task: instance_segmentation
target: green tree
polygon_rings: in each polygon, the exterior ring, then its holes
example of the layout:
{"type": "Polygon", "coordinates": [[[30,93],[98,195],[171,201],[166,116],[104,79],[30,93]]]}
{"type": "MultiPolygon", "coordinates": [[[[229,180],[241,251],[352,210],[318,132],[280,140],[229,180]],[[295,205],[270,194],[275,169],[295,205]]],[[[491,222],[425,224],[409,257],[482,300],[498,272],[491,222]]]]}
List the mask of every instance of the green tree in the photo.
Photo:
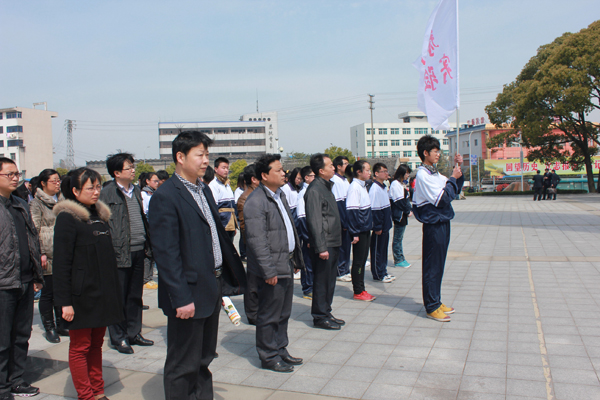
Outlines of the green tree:
{"type": "Polygon", "coordinates": [[[230,163],[229,171],[229,175],[230,185],[233,191],[237,188],[237,184],[238,178],[239,175],[248,164],[246,160],[241,159],[236,161],[231,164],[230,163]]]}
{"type": "Polygon", "coordinates": [[[346,156],[349,160],[349,164],[353,164],[356,160],[354,156],[350,150],[336,146],[332,145],[323,151],[323,153],[330,155],[329,156],[332,160],[335,158],[339,156],[346,156]]]}
{"type": "Polygon", "coordinates": [[[60,174],[59,175],[62,177],[66,175],[69,171],[69,170],[65,168],[59,168],[61,167],[57,168],[56,167],[56,171],[60,174]]]}
{"type": "Polygon", "coordinates": [[[145,163],[144,161],[139,161],[135,166],[135,179],[136,183],[142,173],[151,172],[155,172],[155,171],[154,167],[150,165],[145,163]]]}
{"type": "Polygon", "coordinates": [[[304,162],[308,165],[309,159],[310,161],[311,154],[300,152],[292,152],[287,154],[286,162],[288,160],[296,160],[304,162]]]}
{"type": "Polygon", "coordinates": [[[485,108],[490,119],[497,127],[509,126],[511,129],[488,140],[488,146],[494,147],[500,144],[521,141],[530,151],[527,158],[531,161],[537,160],[543,163],[555,161],[567,162],[575,168],[586,167],[589,191],[594,191],[592,157],[597,153],[600,142],[598,138],[599,127],[589,121],[590,112],[600,109],[600,21],[596,21],[576,34],[566,33],[556,39],[551,43],[540,47],[535,56],[530,59],[514,82],[506,85],[495,101],[485,108]],[[565,145],[571,145],[571,152],[565,145]]]}
{"type": "Polygon", "coordinates": [[[176,166],[174,162],[171,162],[165,169],[170,176],[172,176],[176,169],[176,166]]]}

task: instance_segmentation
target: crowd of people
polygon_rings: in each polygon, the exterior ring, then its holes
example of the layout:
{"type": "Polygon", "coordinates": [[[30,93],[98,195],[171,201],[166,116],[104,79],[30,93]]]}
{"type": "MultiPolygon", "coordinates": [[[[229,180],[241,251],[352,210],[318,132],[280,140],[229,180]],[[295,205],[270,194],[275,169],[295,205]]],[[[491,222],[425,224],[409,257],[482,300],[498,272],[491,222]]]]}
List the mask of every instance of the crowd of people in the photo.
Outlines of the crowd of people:
{"type": "Polygon", "coordinates": [[[537,172],[533,177],[533,182],[534,194],[533,201],[548,200],[556,200],[557,190],[558,185],[561,179],[553,168],[551,173],[547,167],[543,176],[538,169],[537,172]]]}
{"type": "Polygon", "coordinates": [[[110,347],[124,354],[134,354],[134,346],[152,346],[154,342],[141,336],[144,288],[158,288],[158,304],[167,317],[167,354],[164,371],[165,399],[213,399],[213,386],[209,365],[216,355],[218,322],[223,296],[243,295],[247,322],[256,326],[256,348],[263,368],[279,372],[290,372],[304,361],[288,352],[288,323],[292,308],[294,276],[299,273],[304,298],[310,300],[314,328],[340,330],[346,323],[333,315],[332,304],[337,281],[351,282],[355,301],[376,300],[365,288],[365,271],[370,267],[373,280],[391,284],[396,278],[388,272],[388,251],[391,228],[394,267],[409,268],[401,245],[410,215],[423,223],[423,301],[429,318],[447,323],[454,309],[441,303],[441,284],[450,236],[450,220],[455,216],[450,203],[462,189],[463,178],[458,166],[447,179],[434,168],[440,156],[440,141],[427,135],[419,140],[417,148],[423,164],[417,171],[413,196],[407,182],[412,171],[407,165],[399,165],[391,179],[387,165],[359,160],[350,165],[348,158],[314,154],[309,165],[285,173],[279,154],[265,154],[241,172],[235,194],[230,185],[228,159],[220,157],[209,167],[210,137],[198,131],[181,132],[171,144],[175,170],[171,177],[164,171],[145,173],[136,178],[134,157],[128,153],[111,154],[105,163],[112,179],[104,183],[96,171],[80,167],[61,177],[56,170],[46,169],[33,179],[28,193],[17,193],[20,174],[13,160],[0,157],[0,261],[0,400],[13,399],[13,395],[34,396],[40,392],[23,379],[33,316],[34,292],[41,292],[39,310],[47,341],[54,343],[69,335],[69,369],[80,400],[105,399],[102,372],[102,345],[108,327],[110,347]],[[234,245],[235,232],[240,230],[238,251],[234,245]],[[155,265],[158,272],[158,283],[153,279],[155,265]]]}

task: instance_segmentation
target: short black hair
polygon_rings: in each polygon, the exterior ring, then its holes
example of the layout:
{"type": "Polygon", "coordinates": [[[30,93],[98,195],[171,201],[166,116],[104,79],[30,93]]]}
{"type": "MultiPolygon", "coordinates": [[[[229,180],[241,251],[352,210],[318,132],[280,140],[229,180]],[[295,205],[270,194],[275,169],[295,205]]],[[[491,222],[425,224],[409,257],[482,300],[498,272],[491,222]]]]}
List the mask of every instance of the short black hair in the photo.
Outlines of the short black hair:
{"type": "Polygon", "coordinates": [[[132,154],[128,153],[118,153],[113,155],[109,155],[106,161],[107,170],[111,177],[115,178],[115,172],[121,172],[126,161],[128,161],[134,164],[134,158],[132,154]]]}
{"type": "Polygon", "coordinates": [[[336,171],[337,172],[338,167],[343,166],[343,162],[344,160],[349,162],[349,161],[348,157],[344,156],[338,156],[333,160],[333,164],[336,171]]]}
{"type": "Polygon", "coordinates": [[[214,162],[214,168],[218,168],[219,167],[221,163],[226,163],[229,165],[230,163],[228,159],[224,157],[218,157],[214,162]]]}
{"type": "Polygon", "coordinates": [[[406,164],[401,164],[397,169],[395,172],[394,176],[394,180],[402,181],[403,180],[406,173],[411,173],[412,171],[410,167],[406,164]]]}
{"type": "Polygon", "coordinates": [[[319,175],[319,170],[324,169],[325,165],[325,158],[330,158],[328,154],[318,153],[315,154],[310,157],[310,164],[312,171],[316,174],[314,175],[319,175]]]}
{"type": "Polygon", "coordinates": [[[537,173],[540,174],[540,170],[537,170],[537,173]]]}
{"type": "Polygon", "coordinates": [[[358,171],[362,172],[364,168],[364,165],[369,163],[365,160],[358,160],[351,166],[349,165],[346,170],[346,175],[352,178],[357,178],[358,176],[358,171]]]}
{"type": "Polygon", "coordinates": [[[305,179],[312,171],[313,173],[311,166],[305,166],[301,169],[300,173],[302,177],[303,181],[305,181],[305,179]]]}
{"type": "Polygon", "coordinates": [[[377,163],[373,166],[372,173],[374,174],[378,172],[382,169],[388,169],[387,166],[383,163],[377,163]]]}
{"type": "Polygon", "coordinates": [[[185,155],[187,155],[191,149],[200,145],[201,144],[207,149],[213,144],[213,140],[209,138],[206,134],[199,131],[184,131],[179,134],[172,142],[172,153],[173,161],[177,164],[177,153],[181,152],[185,155]]]}
{"type": "Polygon", "coordinates": [[[206,171],[202,179],[205,182],[203,183],[209,184],[215,177],[215,172],[213,168],[209,166],[208,165],[206,171]]]}
{"type": "Polygon", "coordinates": [[[271,168],[270,164],[281,159],[281,154],[264,154],[256,161],[255,166],[257,178],[261,181],[263,180],[262,175],[263,173],[268,175],[272,167],[271,168]]]}
{"type": "Polygon", "coordinates": [[[84,185],[89,179],[93,185],[96,182],[101,183],[101,178],[100,174],[96,171],[86,167],[82,167],[77,169],[69,171],[65,178],[61,181],[61,191],[63,195],[66,199],[77,201],[72,189],[74,188],[80,191],[84,185]]]}
{"type": "Polygon", "coordinates": [[[160,170],[156,172],[156,174],[159,180],[165,180],[169,179],[169,175],[167,171],[165,170],[160,170]]]}
{"type": "Polygon", "coordinates": [[[424,135],[418,140],[417,147],[417,152],[419,157],[423,162],[425,157],[424,153],[426,150],[429,154],[434,149],[440,150],[441,149],[439,140],[431,135],[424,135]]]}
{"type": "Polygon", "coordinates": [[[43,169],[38,176],[37,185],[35,186],[34,187],[32,183],[32,193],[34,196],[38,188],[43,190],[42,182],[43,183],[47,184],[47,183],[51,176],[56,175],[58,175],[60,181],[60,175],[56,170],[52,169],[43,169]]]}
{"type": "Polygon", "coordinates": [[[2,170],[4,164],[11,164],[16,165],[16,162],[13,160],[9,158],[4,157],[0,157],[0,170],[2,170]]]}
{"type": "Polygon", "coordinates": [[[243,170],[244,177],[244,181],[247,185],[251,185],[252,183],[252,178],[259,180],[257,176],[256,175],[255,167],[254,163],[246,166],[243,170]]]}

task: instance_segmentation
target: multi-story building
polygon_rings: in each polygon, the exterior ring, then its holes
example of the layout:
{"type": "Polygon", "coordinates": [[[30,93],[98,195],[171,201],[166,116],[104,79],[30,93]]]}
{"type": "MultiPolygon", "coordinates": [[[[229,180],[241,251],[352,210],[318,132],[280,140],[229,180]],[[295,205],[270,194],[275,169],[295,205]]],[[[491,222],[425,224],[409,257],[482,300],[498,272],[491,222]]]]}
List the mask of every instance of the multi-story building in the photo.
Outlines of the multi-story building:
{"type": "Polygon", "coordinates": [[[159,134],[159,149],[160,159],[167,159],[172,160],[172,142],[179,133],[186,130],[198,130],[205,133],[215,141],[210,150],[212,159],[222,156],[234,161],[240,159],[253,160],[266,153],[277,153],[279,149],[277,118],[277,112],[266,112],[262,113],[245,114],[241,116],[239,121],[179,122],[162,122],[158,124],[159,134]]]}
{"type": "Polygon", "coordinates": [[[373,123],[373,133],[370,123],[363,123],[350,128],[351,148],[352,153],[359,157],[395,157],[409,159],[407,163],[412,169],[422,162],[418,156],[416,146],[420,137],[428,133],[439,139],[444,154],[448,154],[449,146],[449,140],[445,137],[447,130],[433,130],[429,124],[426,115],[421,112],[405,112],[397,116],[403,122],[383,123],[373,123]],[[373,140],[375,153],[373,154],[373,140]]]}
{"type": "Polygon", "coordinates": [[[57,112],[19,107],[0,109],[0,156],[10,158],[15,161],[24,178],[30,178],[37,175],[44,169],[53,167],[52,119],[58,116],[57,112]]]}

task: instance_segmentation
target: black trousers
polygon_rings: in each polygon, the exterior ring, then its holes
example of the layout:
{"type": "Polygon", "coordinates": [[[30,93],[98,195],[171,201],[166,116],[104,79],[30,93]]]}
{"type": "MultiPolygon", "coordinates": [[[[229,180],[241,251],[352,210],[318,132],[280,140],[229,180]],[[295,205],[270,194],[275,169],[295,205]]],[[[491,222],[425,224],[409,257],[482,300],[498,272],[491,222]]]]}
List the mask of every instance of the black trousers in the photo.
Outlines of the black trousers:
{"type": "Polygon", "coordinates": [[[210,400],[214,399],[212,375],[208,367],[214,358],[216,351],[221,300],[221,295],[219,294],[213,314],[206,318],[185,320],[174,317],[168,317],[167,336],[167,355],[164,370],[164,387],[166,400],[210,400]]]}
{"type": "MultiPolygon", "coordinates": [[[[49,317],[54,320],[54,306],[53,283],[53,275],[43,275],[44,283],[38,305],[39,309],[40,315],[44,316],[49,317]]],[[[58,315],[60,318],[63,315],[58,315]]]]}
{"type": "Polygon", "coordinates": [[[311,252],[311,258],[314,276],[313,281],[313,295],[311,312],[315,324],[323,320],[329,319],[333,317],[331,313],[332,309],[332,303],[335,290],[338,261],[340,251],[340,247],[331,247],[327,248],[330,257],[326,260],[321,259],[318,254],[311,252]]]}
{"type": "Polygon", "coordinates": [[[34,298],[33,282],[29,282],[16,289],[0,290],[0,395],[10,392],[11,387],[22,384],[26,364],[28,349],[32,328],[34,298]]]}
{"type": "Polygon", "coordinates": [[[303,242],[301,247],[302,249],[302,254],[305,266],[305,267],[301,272],[301,282],[303,294],[311,294],[313,291],[313,286],[314,276],[312,264],[311,259],[311,252],[307,245],[309,242],[303,242]]]}
{"type": "Polygon", "coordinates": [[[383,230],[380,235],[372,234],[370,242],[371,264],[371,271],[374,280],[382,280],[387,274],[389,240],[389,230],[383,230]]]}
{"type": "Polygon", "coordinates": [[[365,291],[364,277],[365,273],[365,264],[367,260],[369,252],[371,231],[361,232],[358,236],[359,240],[356,244],[352,245],[353,255],[351,274],[354,294],[359,294],[365,291]]]}
{"type": "Polygon", "coordinates": [[[540,187],[538,188],[534,188],[534,195],[533,199],[534,201],[539,200],[537,201],[541,200],[541,196],[542,188],[540,187]]]}
{"type": "Polygon", "coordinates": [[[422,287],[424,304],[427,313],[431,313],[441,306],[441,287],[448,247],[450,240],[450,221],[442,223],[434,224],[423,224],[422,255],[422,287]]]}
{"type": "Polygon", "coordinates": [[[258,290],[259,282],[263,279],[251,273],[247,273],[247,288],[244,294],[244,307],[245,313],[249,323],[256,324],[257,314],[259,301],[258,296],[258,290]]]}
{"type": "Polygon", "coordinates": [[[340,248],[340,254],[338,258],[338,265],[337,276],[341,276],[349,274],[351,266],[350,262],[352,246],[351,243],[353,239],[350,235],[347,229],[342,229],[342,245],[340,248]]]}
{"type": "Polygon", "coordinates": [[[290,278],[278,279],[277,285],[269,285],[264,280],[260,280],[258,284],[258,300],[259,300],[256,324],[256,346],[258,354],[263,366],[267,367],[273,365],[289,355],[287,348],[289,342],[288,337],[288,321],[291,314],[294,281],[290,270],[290,278]]]}
{"type": "Polygon", "coordinates": [[[542,191],[543,197],[543,198],[541,199],[546,200],[548,195],[548,199],[550,196],[547,192],[549,188],[549,186],[544,186],[543,189],[543,193],[542,191]]]}
{"type": "Polygon", "coordinates": [[[122,292],[122,301],[124,309],[125,320],[118,324],[109,326],[109,331],[111,342],[116,345],[123,340],[127,339],[131,341],[141,332],[142,322],[142,302],[144,271],[144,262],[145,254],[144,250],[140,250],[131,253],[132,266],[128,268],[118,268],[118,274],[122,292]]]}

